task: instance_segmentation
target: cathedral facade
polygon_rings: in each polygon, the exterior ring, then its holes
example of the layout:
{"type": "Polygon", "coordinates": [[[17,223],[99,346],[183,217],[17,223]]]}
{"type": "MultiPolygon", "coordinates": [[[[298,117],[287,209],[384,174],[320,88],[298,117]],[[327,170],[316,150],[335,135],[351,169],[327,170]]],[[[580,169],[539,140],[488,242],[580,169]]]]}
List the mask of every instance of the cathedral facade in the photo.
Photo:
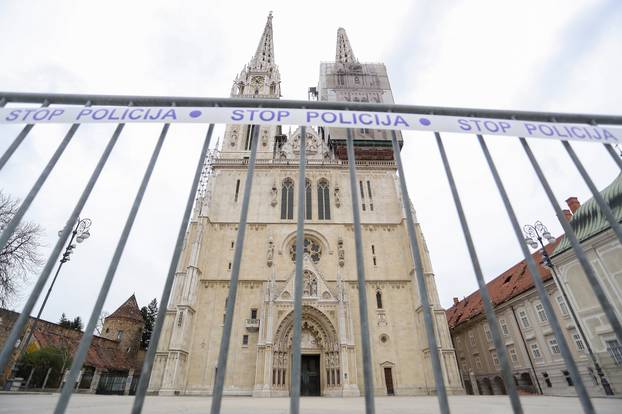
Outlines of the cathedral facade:
{"type": "MultiPolygon", "coordinates": [[[[346,151],[346,130],[334,128],[306,128],[306,148],[300,148],[300,128],[286,132],[283,126],[262,126],[259,131],[257,160],[250,203],[224,390],[225,395],[288,396],[290,386],[295,257],[298,162],[300,151],[305,150],[308,162],[306,175],[302,341],[302,395],[360,396],[364,389],[354,235],[346,151]]],[[[226,125],[221,151],[212,159],[206,188],[199,194],[178,267],[149,386],[150,393],[210,396],[213,390],[244,184],[253,136],[249,125],[226,125]]],[[[389,131],[358,129],[352,131],[355,145],[369,311],[374,386],[376,395],[431,395],[435,390],[404,215],[416,213],[403,211],[389,131]]],[[[318,100],[394,103],[384,64],[358,63],[344,29],[338,29],[335,62],[321,64],[318,100]]],[[[281,93],[280,73],[274,59],[272,20],[269,16],[255,55],[236,77],[231,90],[231,97],[280,99],[281,93]]],[[[444,378],[449,394],[463,392],[445,315],[440,306],[424,237],[417,226],[427,283],[434,316],[444,378]]]]}

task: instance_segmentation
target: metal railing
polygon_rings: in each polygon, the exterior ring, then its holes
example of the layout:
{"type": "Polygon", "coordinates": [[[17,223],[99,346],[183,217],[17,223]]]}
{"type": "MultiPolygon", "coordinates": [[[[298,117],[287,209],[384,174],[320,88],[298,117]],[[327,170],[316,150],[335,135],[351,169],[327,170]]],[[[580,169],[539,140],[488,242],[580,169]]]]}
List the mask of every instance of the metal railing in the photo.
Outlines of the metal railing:
{"type": "MultiPolygon", "coordinates": [[[[517,120],[592,124],[622,125],[622,116],[528,112],[379,104],[253,99],[37,94],[0,92],[0,107],[10,103],[35,103],[44,106],[60,104],[70,105],[145,106],[195,106],[297,108],[335,110],[356,110],[517,120]]],[[[356,168],[397,166],[408,237],[415,269],[415,277],[423,312],[426,335],[440,411],[444,414],[450,412],[432,312],[424,272],[420,246],[416,234],[396,131],[392,133],[393,161],[356,161],[352,133],[348,128],[347,151],[348,161],[332,161],[322,165],[340,165],[349,170],[356,257],[366,414],[374,413],[373,363],[370,346],[360,215],[356,182],[356,168]]],[[[241,161],[215,159],[216,164],[247,164],[247,172],[230,280],[227,305],[211,408],[213,414],[220,413],[234,313],[254,171],[257,165],[282,166],[282,162],[275,160],[257,160],[259,129],[254,126],[250,159],[241,161]]],[[[95,327],[169,128],[169,124],[164,124],[127,218],[87,325],[56,407],[55,413],[65,413],[76,379],[85,360],[95,327]]],[[[483,135],[476,136],[531,274],[539,297],[558,343],[561,354],[585,413],[593,413],[594,409],[551,304],[534,260],[524,242],[514,210],[483,135]]],[[[448,157],[440,133],[436,132],[435,137],[473,267],[510,401],[515,414],[523,412],[494,311],[448,157]]],[[[160,302],[160,308],[142,370],[131,413],[141,413],[172,287],[201,174],[215,125],[210,124],[196,166],[160,302]]],[[[9,335],[0,355],[0,373],[4,369],[50,274],[53,266],[124,128],[121,122],[113,132],[64,228],[9,335]]],[[[618,339],[622,344],[622,327],[576,235],[564,216],[542,171],[525,138],[518,138],[565,232],[594,292],[618,339]]],[[[304,213],[304,203],[298,203],[297,217],[293,355],[291,376],[290,413],[299,413],[300,384],[304,213]]],[[[73,124],[20,206],[18,212],[0,235],[1,249],[18,225],[79,127],[73,124]]],[[[622,230],[570,144],[564,141],[562,145],[588,186],[596,202],[618,239],[622,243],[622,230]]],[[[35,126],[30,124],[25,126],[0,158],[0,171],[35,126]]],[[[297,166],[299,173],[298,200],[304,199],[305,169],[320,163],[306,161],[305,151],[301,151],[297,166]]],[[[622,171],[622,162],[610,144],[601,144],[622,171]]],[[[305,127],[301,127],[301,148],[305,148],[305,127]]]]}

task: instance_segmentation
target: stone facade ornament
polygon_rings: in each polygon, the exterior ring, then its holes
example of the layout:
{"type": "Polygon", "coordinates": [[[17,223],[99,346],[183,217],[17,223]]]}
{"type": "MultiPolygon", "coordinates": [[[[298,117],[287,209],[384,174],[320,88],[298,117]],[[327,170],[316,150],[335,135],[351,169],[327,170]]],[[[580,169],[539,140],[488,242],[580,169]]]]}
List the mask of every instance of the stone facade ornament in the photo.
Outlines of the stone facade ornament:
{"type": "Polygon", "coordinates": [[[273,263],[274,249],[274,243],[272,239],[272,237],[270,237],[268,242],[267,255],[267,264],[270,268],[271,267],[273,263]]]}
{"type": "Polygon", "coordinates": [[[340,237],[339,236],[338,243],[338,256],[339,266],[343,267],[345,263],[345,262],[344,258],[345,254],[343,246],[343,239],[340,237]]]}
{"type": "Polygon", "coordinates": [[[334,194],[335,205],[337,208],[340,207],[341,202],[340,201],[340,189],[337,183],[336,185],[335,183],[334,194]]]}
{"type": "Polygon", "coordinates": [[[237,142],[238,134],[237,128],[233,127],[235,128],[232,128],[230,136],[230,144],[232,147],[236,146],[237,142]]]}
{"type": "Polygon", "coordinates": [[[271,206],[274,207],[277,205],[277,201],[278,193],[277,184],[275,180],[273,183],[273,185],[271,191],[271,206]]]}
{"type": "Polygon", "coordinates": [[[263,129],[262,134],[261,143],[262,141],[262,146],[267,146],[268,142],[268,133],[267,129],[263,129]]]}

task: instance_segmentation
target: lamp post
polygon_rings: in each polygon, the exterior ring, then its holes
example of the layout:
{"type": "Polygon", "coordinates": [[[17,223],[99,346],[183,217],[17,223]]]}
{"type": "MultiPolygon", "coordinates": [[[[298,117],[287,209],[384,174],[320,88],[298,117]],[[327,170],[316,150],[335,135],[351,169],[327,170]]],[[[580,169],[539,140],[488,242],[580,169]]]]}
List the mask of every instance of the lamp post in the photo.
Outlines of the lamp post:
{"type": "MultiPolygon", "coordinates": [[[[74,242],[81,243],[90,237],[89,229],[92,223],[91,219],[85,218],[83,219],[79,219],[74,228],[68,244],[60,260],[57,270],[51,283],[47,291],[44,299],[39,309],[38,313],[22,346],[16,362],[16,364],[25,352],[27,347],[40,319],[41,315],[49,297],[63,264],[69,261],[72,253],[77,246],[74,242]]],[[[61,238],[63,230],[59,230],[58,235],[61,238]]]]}
{"type": "Polygon", "coordinates": [[[571,303],[568,299],[566,292],[563,286],[549,255],[544,246],[543,239],[550,243],[554,242],[556,238],[552,236],[544,224],[537,220],[533,225],[525,225],[523,229],[525,236],[525,243],[533,249],[541,249],[544,265],[551,269],[554,280],[562,294],[565,303],[570,313],[577,330],[583,341],[599,378],[606,395],[613,395],[613,391],[602,370],[587,338],[571,303]]]}

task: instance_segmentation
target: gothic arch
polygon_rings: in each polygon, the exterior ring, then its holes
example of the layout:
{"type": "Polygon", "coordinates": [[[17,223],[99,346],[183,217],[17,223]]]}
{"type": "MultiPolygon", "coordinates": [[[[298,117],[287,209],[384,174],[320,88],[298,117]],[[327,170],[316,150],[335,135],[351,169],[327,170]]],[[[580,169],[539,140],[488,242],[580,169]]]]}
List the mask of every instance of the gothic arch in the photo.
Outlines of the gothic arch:
{"type": "MultiPolygon", "coordinates": [[[[318,347],[324,351],[338,351],[338,337],[337,332],[333,324],[327,316],[320,310],[312,306],[304,305],[302,310],[303,328],[311,331],[318,342],[318,347]]],[[[294,315],[293,309],[280,322],[274,336],[274,349],[280,351],[290,351],[293,333],[294,315]]]]}

